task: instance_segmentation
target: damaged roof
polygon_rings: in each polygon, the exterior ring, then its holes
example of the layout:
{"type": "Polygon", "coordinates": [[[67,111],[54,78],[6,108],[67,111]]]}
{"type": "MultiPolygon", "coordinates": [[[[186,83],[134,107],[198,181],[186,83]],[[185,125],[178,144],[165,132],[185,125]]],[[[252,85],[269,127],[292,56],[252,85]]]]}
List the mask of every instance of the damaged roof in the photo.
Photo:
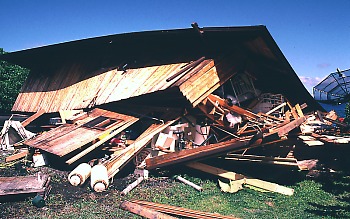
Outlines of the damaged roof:
{"type": "MultiPolygon", "coordinates": [[[[35,112],[40,109],[44,109],[48,112],[56,112],[60,110],[84,108],[108,103],[166,90],[171,90],[181,94],[194,106],[226,81],[231,76],[240,71],[248,71],[255,74],[257,86],[264,92],[281,93],[293,104],[300,103],[307,103],[309,111],[322,108],[312,97],[305,88],[277,45],[265,26],[229,27],[209,27],[199,28],[193,23],[193,28],[126,33],[73,41],[10,53],[0,56],[0,59],[29,68],[31,72],[12,110],[14,111],[35,112]],[[201,88],[199,92],[193,89],[181,88],[181,84],[174,86],[181,76],[174,81],[166,81],[172,76],[188,65],[200,59],[204,57],[201,67],[210,66],[216,68],[214,72],[216,76],[215,80],[207,75],[202,83],[218,80],[207,89],[201,88]],[[218,70],[218,64],[226,57],[226,64],[224,70],[218,70]]],[[[191,76],[184,79],[182,83],[195,79],[191,76]]],[[[191,75],[193,68],[185,74],[191,75]]]]}

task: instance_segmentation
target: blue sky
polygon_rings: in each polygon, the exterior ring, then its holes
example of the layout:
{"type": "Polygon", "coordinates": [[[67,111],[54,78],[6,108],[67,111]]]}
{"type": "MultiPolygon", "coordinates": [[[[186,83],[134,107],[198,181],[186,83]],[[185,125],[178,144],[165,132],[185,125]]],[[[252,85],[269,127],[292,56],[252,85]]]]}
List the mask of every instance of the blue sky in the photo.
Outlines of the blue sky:
{"type": "Polygon", "coordinates": [[[212,0],[192,1],[188,0],[166,1],[154,0],[150,1],[144,0],[125,1],[111,0],[106,1],[100,0],[0,0],[0,47],[9,52],[80,39],[119,33],[180,28],[189,28],[192,22],[197,22],[201,26],[240,26],[265,25],[293,68],[309,91],[322,79],[338,68],[343,70],[350,68],[350,0],[239,0],[212,0]]]}

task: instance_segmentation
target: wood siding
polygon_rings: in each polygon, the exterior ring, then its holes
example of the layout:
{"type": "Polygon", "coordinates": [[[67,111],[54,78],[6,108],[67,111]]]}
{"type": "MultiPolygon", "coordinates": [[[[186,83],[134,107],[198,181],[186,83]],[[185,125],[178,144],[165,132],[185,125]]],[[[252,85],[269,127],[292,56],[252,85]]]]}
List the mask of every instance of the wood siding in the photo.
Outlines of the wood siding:
{"type": "Polygon", "coordinates": [[[88,74],[83,71],[81,67],[76,65],[62,69],[51,74],[40,75],[38,74],[31,74],[23,86],[11,111],[28,112],[36,112],[43,109],[47,112],[57,112],[61,110],[81,109],[121,100],[163,90],[174,86],[179,87],[181,91],[191,104],[196,105],[234,74],[234,60],[228,58],[218,60],[208,59],[202,61],[197,65],[182,73],[173,79],[167,82],[167,79],[177,73],[183,68],[190,63],[178,63],[130,69],[124,72],[114,69],[103,72],[96,72],[88,74]]]}

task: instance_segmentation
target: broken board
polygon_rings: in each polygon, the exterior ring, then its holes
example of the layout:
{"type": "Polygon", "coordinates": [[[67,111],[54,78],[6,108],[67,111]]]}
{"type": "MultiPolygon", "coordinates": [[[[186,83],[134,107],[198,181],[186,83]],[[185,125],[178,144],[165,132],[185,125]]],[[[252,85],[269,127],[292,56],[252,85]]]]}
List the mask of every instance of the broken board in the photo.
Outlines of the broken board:
{"type": "Polygon", "coordinates": [[[41,193],[45,191],[45,185],[47,184],[49,177],[48,175],[38,174],[36,175],[26,176],[4,177],[0,177],[0,198],[4,196],[11,195],[24,194],[37,193],[41,193]]]}
{"type": "Polygon", "coordinates": [[[132,124],[131,120],[136,121],[135,117],[130,116],[109,111],[97,108],[87,113],[88,116],[74,122],[74,124],[65,124],[24,142],[25,145],[51,153],[61,157],[81,148],[83,146],[96,140],[100,140],[112,131],[124,126],[124,130],[126,128],[125,124],[132,124]]]}

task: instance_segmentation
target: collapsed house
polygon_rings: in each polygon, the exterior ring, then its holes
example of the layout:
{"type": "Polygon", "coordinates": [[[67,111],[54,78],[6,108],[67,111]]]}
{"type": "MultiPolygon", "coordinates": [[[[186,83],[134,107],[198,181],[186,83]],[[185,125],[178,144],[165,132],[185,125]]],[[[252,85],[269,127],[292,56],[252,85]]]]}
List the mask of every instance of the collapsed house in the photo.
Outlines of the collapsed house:
{"type": "MultiPolygon", "coordinates": [[[[300,163],[297,157],[291,155],[296,145],[289,142],[289,147],[277,147],[283,142],[297,139],[296,135],[288,135],[310,120],[308,115],[323,117],[325,111],[309,94],[280,50],[265,26],[233,27],[216,27],[200,28],[195,22],[190,29],[182,29],[138,32],[112,35],[46,46],[2,55],[1,59],[31,69],[30,73],[12,109],[14,113],[29,114],[28,120],[41,129],[35,137],[26,139],[22,145],[44,155],[45,164],[57,159],[62,164],[77,167],[70,176],[80,175],[71,179],[71,184],[80,185],[91,175],[91,186],[97,191],[104,191],[108,186],[108,181],[112,178],[128,163],[132,161],[140,169],[152,170],[178,164],[221,176],[226,176],[232,181],[230,185],[222,185],[223,190],[237,191],[244,182],[272,191],[290,195],[294,192],[278,185],[262,183],[239,174],[212,167],[196,161],[219,156],[228,160],[261,162],[282,165],[296,166],[302,169],[309,169],[309,163],[300,163]],[[250,150],[266,147],[263,154],[251,154],[250,150]],[[101,179],[92,174],[104,174],[101,179]],[[91,165],[79,166],[87,161],[91,165]],[[109,155],[101,158],[101,153],[109,155]]],[[[302,160],[310,158],[301,156],[302,160]]]]}

